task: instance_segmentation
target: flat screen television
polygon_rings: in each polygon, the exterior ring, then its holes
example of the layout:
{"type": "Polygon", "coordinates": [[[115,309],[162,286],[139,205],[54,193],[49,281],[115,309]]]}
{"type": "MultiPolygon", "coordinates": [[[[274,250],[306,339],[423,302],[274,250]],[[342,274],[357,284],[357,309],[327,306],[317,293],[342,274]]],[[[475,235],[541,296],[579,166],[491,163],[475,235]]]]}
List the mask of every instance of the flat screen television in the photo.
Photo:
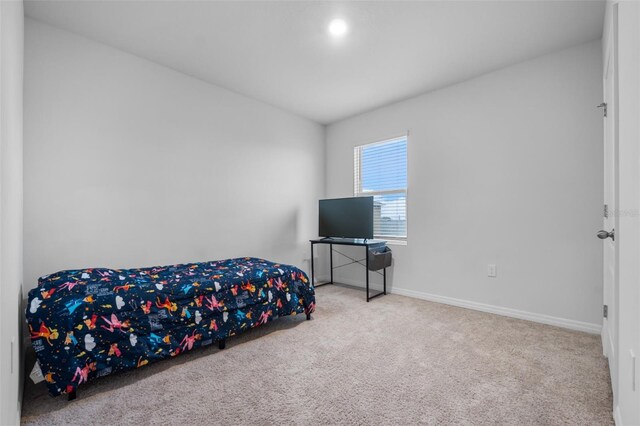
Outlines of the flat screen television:
{"type": "Polygon", "coordinates": [[[373,239],[373,223],[374,205],[373,196],[368,197],[357,197],[319,200],[319,236],[324,237],[334,237],[364,239],[373,239]]]}

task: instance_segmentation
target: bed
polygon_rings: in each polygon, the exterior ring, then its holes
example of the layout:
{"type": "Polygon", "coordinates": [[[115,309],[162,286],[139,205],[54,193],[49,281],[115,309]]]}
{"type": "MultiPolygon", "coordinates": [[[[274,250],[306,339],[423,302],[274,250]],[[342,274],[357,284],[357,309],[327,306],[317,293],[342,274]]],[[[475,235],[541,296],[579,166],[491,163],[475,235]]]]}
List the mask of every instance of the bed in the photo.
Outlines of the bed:
{"type": "Polygon", "coordinates": [[[26,317],[33,347],[51,396],[68,394],[70,399],[75,398],[77,388],[95,378],[136,368],[217,342],[222,350],[227,338],[280,317],[305,313],[308,320],[315,307],[314,288],[303,271],[295,267],[255,258],[236,258],[227,260],[134,269],[109,269],[99,268],[62,271],[39,278],[38,287],[29,292],[26,317]]]}

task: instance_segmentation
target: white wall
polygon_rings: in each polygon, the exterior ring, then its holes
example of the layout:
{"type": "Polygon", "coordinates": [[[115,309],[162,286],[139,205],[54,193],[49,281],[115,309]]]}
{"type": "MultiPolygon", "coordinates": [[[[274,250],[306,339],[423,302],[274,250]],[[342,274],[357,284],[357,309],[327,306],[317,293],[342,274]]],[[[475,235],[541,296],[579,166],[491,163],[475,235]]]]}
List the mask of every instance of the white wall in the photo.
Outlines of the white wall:
{"type": "MultiPolygon", "coordinates": [[[[408,246],[394,246],[395,265],[391,282],[394,292],[477,308],[599,333],[602,308],[602,244],[594,235],[601,225],[603,183],[602,114],[595,106],[602,101],[601,41],[592,42],[518,64],[433,92],[330,125],[327,130],[326,184],[328,197],[353,195],[353,147],[410,132],[408,167],[408,246]],[[487,266],[490,262],[497,264],[497,278],[487,278],[487,266]]],[[[345,268],[336,279],[350,282],[363,279],[363,271],[345,268]]]]}
{"type": "Polygon", "coordinates": [[[0,425],[18,424],[22,389],[22,371],[21,330],[22,318],[21,305],[23,233],[22,228],[23,221],[22,178],[23,154],[22,128],[23,112],[23,34],[24,22],[22,1],[0,1],[0,253],[0,425]]]}
{"type": "Polygon", "coordinates": [[[96,266],[135,267],[246,256],[257,256],[306,267],[308,239],[316,233],[317,201],[324,192],[324,128],[310,121],[85,38],[27,19],[26,31],[25,76],[25,287],[35,287],[38,277],[61,269],[96,266]]]}

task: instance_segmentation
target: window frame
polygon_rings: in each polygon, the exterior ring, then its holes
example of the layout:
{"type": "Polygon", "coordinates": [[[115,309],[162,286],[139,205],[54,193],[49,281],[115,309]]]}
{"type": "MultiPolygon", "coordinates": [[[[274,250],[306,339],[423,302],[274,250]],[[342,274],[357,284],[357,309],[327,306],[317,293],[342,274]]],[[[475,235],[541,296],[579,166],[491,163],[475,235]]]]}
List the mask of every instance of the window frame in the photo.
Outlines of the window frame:
{"type": "Polygon", "coordinates": [[[405,194],[405,209],[406,225],[405,236],[391,236],[377,235],[374,228],[374,239],[383,239],[393,244],[406,245],[409,232],[408,194],[409,168],[408,160],[409,156],[409,132],[405,134],[381,140],[374,142],[361,144],[354,146],[354,161],[353,188],[355,197],[364,196],[376,196],[398,194],[405,194]],[[362,191],[362,169],[361,164],[362,148],[368,147],[401,141],[404,140],[406,144],[407,167],[407,180],[404,189],[395,189],[376,191],[362,191]]]}

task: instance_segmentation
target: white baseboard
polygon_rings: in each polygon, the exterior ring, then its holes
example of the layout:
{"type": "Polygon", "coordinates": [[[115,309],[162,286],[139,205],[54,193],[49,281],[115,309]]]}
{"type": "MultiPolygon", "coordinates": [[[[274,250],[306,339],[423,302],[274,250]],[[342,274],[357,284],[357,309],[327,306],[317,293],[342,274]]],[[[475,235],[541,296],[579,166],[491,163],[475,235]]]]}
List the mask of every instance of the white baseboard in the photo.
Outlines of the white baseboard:
{"type": "MultiPolygon", "coordinates": [[[[365,288],[365,283],[361,281],[347,278],[341,278],[337,282],[341,284],[344,284],[361,288],[365,288]]],[[[317,282],[326,282],[330,281],[330,276],[320,276],[315,278],[317,282]]],[[[375,279],[371,279],[370,283],[374,283],[372,285],[378,286],[382,287],[382,280],[375,279]]]]}
{"type": "Polygon", "coordinates": [[[622,420],[621,417],[620,409],[618,405],[617,404],[614,408],[613,412],[614,422],[616,426],[623,426],[622,420]]]}
{"type": "Polygon", "coordinates": [[[319,282],[325,282],[329,281],[330,277],[331,276],[316,276],[315,279],[316,282],[313,283],[316,284],[319,282]]]}
{"type": "Polygon", "coordinates": [[[391,292],[400,295],[417,298],[434,302],[466,308],[499,315],[526,320],[539,323],[595,334],[601,334],[601,325],[535,313],[477,302],[437,295],[394,287],[391,292]]]}
{"type": "MultiPolygon", "coordinates": [[[[343,284],[349,286],[361,288],[364,290],[365,286],[363,282],[356,280],[345,278],[340,278],[338,282],[339,284],[343,284]]],[[[383,285],[381,281],[380,282],[371,280],[370,285],[370,290],[377,291],[381,291],[383,285]]],[[[330,276],[321,276],[316,278],[316,282],[330,282],[330,276]]],[[[389,285],[386,292],[391,293],[389,285]]]]}
{"type": "MultiPolygon", "coordinates": [[[[602,334],[602,342],[604,351],[604,355],[608,358],[608,370],[611,381],[612,389],[614,393],[614,401],[617,395],[615,390],[616,388],[616,384],[614,379],[615,375],[614,367],[614,363],[616,363],[615,350],[611,337],[603,325],[602,334]]],[[[618,404],[613,407],[613,414],[614,424],[617,426],[622,426],[623,424],[621,418],[620,408],[618,404]]]]}
{"type": "MultiPolygon", "coordinates": [[[[450,305],[495,314],[550,325],[593,334],[600,334],[602,331],[602,325],[535,313],[509,308],[449,297],[436,295],[417,291],[404,289],[396,287],[388,288],[388,292],[395,294],[450,305]]],[[[340,283],[359,287],[363,287],[363,282],[355,280],[340,278],[340,283]]],[[[320,281],[328,281],[329,277],[322,276],[316,278],[320,281]]]]}

